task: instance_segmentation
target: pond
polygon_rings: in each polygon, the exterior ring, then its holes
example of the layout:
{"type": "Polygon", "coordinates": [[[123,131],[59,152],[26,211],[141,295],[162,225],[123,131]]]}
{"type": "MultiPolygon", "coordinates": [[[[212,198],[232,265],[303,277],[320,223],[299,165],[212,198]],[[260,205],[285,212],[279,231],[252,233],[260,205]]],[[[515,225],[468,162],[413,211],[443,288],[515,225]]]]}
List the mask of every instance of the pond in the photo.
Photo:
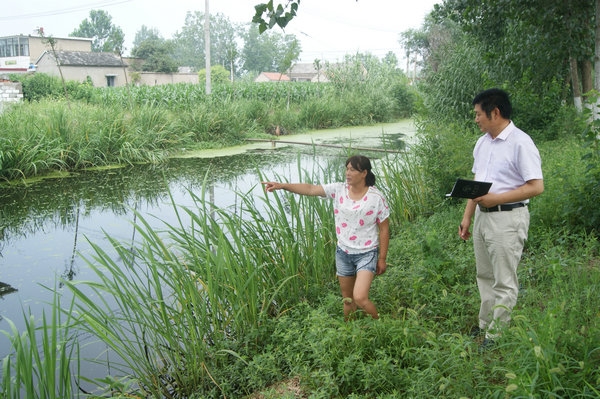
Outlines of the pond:
{"type": "MultiPolygon", "coordinates": [[[[93,254],[91,243],[99,245],[110,253],[111,249],[107,236],[134,245],[136,212],[157,229],[164,228],[165,223],[175,223],[176,218],[174,205],[190,207],[194,206],[190,193],[198,194],[206,188],[212,202],[220,208],[235,208],[239,205],[237,193],[246,193],[262,189],[259,180],[259,172],[268,178],[298,181],[298,163],[304,170],[312,170],[312,165],[343,160],[350,148],[376,158],[384,155],[381,149],[401,152],[414,135],[414,127],[411,121],[405,120],[397,123],[311,132],[307,134],[280,137],[276,144],[269,142],[255,142],[239,147],[190,153],[160,165],[139,165],[72,174],[66,177],[47,179],[26,185],[2,186],[0,193],[0,330],[9,331],[8,319],[20,329],[24,326],[24,314],[32,314],[40,320],[44,311],[49,314],[53,297],[51,289],[58,289],[66,297],[61,303],[68,303],[69,292],[63,292],[61,280],[82,281],[95,280],[95,274],[87,267],[84,258],[90,259],[93,254]],[[367,147],[380,151],[366,151],[367,147]]],[[[4,357],[11,352],[10,342],[4,334],[0,334],[0,358],[4,357]]],[[[90,378],[106,375],[106,369],[94,371],[96,365],[89,363],[84,369],[90,378]]],[[[89,357],[97,357],[100,349],[91,346],[87,349],[89,357]]]]}

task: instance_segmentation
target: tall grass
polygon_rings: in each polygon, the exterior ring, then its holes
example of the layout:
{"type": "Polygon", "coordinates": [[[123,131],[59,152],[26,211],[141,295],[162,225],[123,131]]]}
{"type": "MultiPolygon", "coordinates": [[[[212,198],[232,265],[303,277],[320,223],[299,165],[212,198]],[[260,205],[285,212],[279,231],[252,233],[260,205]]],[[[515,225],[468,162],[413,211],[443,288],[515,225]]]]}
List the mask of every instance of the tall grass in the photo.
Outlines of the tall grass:
{"type": "Polygon", "coordinates": [[[0,142],[0,179],[11,180],[43,174],[58,170],[75,170],[114,163],[162,162],[171,153],[194,148],[212,148],[240,144],[245,138],[274,133],[277,127],[285,134],[297,133],[304,130],[363,125],[379,122],[388,122],[411,112],[413,104],[396,96],[398,90],[391,91],[391,87],[408,89],[407,84],[398,74],[383,75],[386,82],[357,81],[347,75],[343,87],[336,84],[292,82],[276,84],[239,83],[214,86],[212,94],[207,96],[202,85],[183,84],[114,88],[93,88],[89,84],[67,83],[71,102],[62,101],[51,79],[39,75],[30,78],[20,77],[26,90],[27,103],[10,107],[0,115],[0,129],[6,133],[0,142]],[[350,90],[353,81],[357,88],[350,90]]]}
{"type": "Polygon", "coordinates": [[[394,211],[390,214],[392,225],[399,226],[407,222],[413,221],[419,216],[427,215],[433,212],[435,204],[439,203],[439,198],[436,198],[434,187],[431,183],[419,158],[413,152],[407,152],[392,154],[387,153],[383,162],[377,162],[381,167],[378,180],[381,187],[388,200],[390,208],[394,211]]]}
{"type": "Polygon", "coordinates": [[[75,333],[76,329],[71,325],[72,303],[71,307],[63,310],[61,306],[60,295],[55,292],[51,315],[42,314],[41,326],[37,326],[38,322],[35,315],[23,312],[25,320],[25,331],[19,331],[11,320],[7,320],[11,331],[3,331],[10,339],[14,352],[3,359],[1,393],[3,398],[10,399],[26,398],[31,399],[58,399],[71,398],[77,395],[77,383],[76,379],[80,372],[79,349],[75,333]]]}
{"type": "Polygon", "coordinates": [[[93,166],[102,166],[112,164],[159,162],[166,160],[170,153],[194,142],[194,134],[188,130],[177,130],[176,115],[168,111],[151,108],[138,108],[131,110],[95,106],[82,103],[73,103],[69,109],[64,103],[43,101],[38,103],[25,103],[12,107],[10,111],[0,115],[0,129],[4,132],[0,144],[0,178],[8,180],[45,174],[59,170],[75,170],[93,166]]]}

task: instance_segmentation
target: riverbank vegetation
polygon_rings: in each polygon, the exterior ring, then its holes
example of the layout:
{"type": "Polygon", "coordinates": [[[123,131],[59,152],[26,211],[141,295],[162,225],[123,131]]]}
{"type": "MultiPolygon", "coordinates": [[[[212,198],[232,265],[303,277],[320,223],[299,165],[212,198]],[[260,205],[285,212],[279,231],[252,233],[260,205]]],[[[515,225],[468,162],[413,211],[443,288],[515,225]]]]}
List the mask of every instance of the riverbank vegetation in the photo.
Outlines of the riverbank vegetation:
{"type": "MultiPolygon", "coordinates": [[[[80,335],[94,336],[122,359],[111,364],[114,373],[97,382],[96,396],[120,396],[191,398],[516,398],[527,397],[596,398],[600,395],[600,212],[597,205],[600,198],[600,125],[573,107],[562,60],[548,59],[543,75],[526,64],[492,56],[483,42],[475,40],[450,19],[431,26],[431,38],[444,36],[447,41],[432,49],[417,91],[419,139],[406,158],[374,154],[378,184],[388,197],[393,215],[387,273],[374,280],[372,295],[382,319],[374,321],[360,313],[350,322],[344,322],[333,266],[334,243],[331,214],[322,200],[285,193],[256,196],[239,192],[245,206],[237,212],[212,207],[203,193],[197,194],[195,208],[174,207],[182,218],[191,218],[193,226],[165,225],[164,231],[155,231],[141,217],[135,227],[142,238],[136,248],[107,236],[120,257],[114,260],[98,247],[88,262],[98,277],[97,283],[64,282],[76,297],[75,302],[60,306],[60,292],[55,293],[57,313],[42,319],[41,326],[9,332],[17,354],[3,360],[2,392],[6,398],[75,396],[86,371],[78,369],[80,335]],[[473,124],[470,100],[478,90],[493,86],[505,87],[513,97],[516,124],[532,135],[541,151],[546,192],[531,201],[531,229],[518,274],[522,290],[510,324],[494,350],[479,352],[480,338],[471,338],[468,331],[476,323],[479,300],[475,279],[472,245],[456,237],[465,202],[443,197],[457,177],[470,176],[471,150],[480,133],[473,124]],[[119,303],[110,311],[100,300],[109,296],[119,303]],[[42,343],[36,340],[35,328],[44,332],[42,343]]],[[[379,119],[372,105],[394,103],[378,96],[349,88],[345,99],[328,105],[326,93],[316,94],[300,107],[290,100],[290,109],[323,127],[351,108],[358,124],[379,119]]],[[[246,109],[240,120],[262,133],[282,120],[288,95],[276,102],[246,100],[240,108],[228,108],[229,116],[246,109]]],[[[301,170],[300,176],[325,182],[341,179],[344,155],[318,170],[301,170]]],[[[160,117],[175,100],[163,95],[155,100],[164,105],[148,109],[160,126],[168,123],[160,117]]],[[[507,28],[505,35],[538,31],[520,25],[507,28]]],[[[120,109],[135,101],[136,95],[123,91],[120,109]]],[[[198,127],[224,121],[198,115],[198,127]]],[[[521,40],[518,36],[502,36],[505,45],[521,40]]],[[[390,105],[382,117],[392,119],[394,107],[390,105]]],[[[555,52],[537,53],[537,57],[551,57],[555,52]]],[[[142,124],[148,119],[130,117],[142,124]]],[[[47,129],[55,135],[62,130],[47,129]]]]}
{"type": "MultiPolygon", "coordinates": [[[[467,334],[477,318],[478,296],[474,278],[472,246],[457,239],[456,226],[462,215],[462,202],[432,193],[430,175],[397,166],[400,160],[386,155],[375,160],[376,171],[392,207],[393,220],[388,272],[375,280],[372,293],[382,316],[377,322],[359,313],[351,323],[344,322],[334,273],[332,216],[326,201],[289,194],[256,196],[240,193],[244,206],[236,212],[213,207],[203,193],[196,194],[196,207],[176,208],[182,219],[192,218],[192,228],[170,224],[160,231],[139,218],[135,229],[141,238],[133,251],[130,244],[107,237],[119,256],[111,257],[99,247],[88,261],[98,277],[96,282],[64,282],[75,295],[74,303],[61,304],[58,290],[55,309],[37,328],[33,314],[26,332],[11,331],[17,357],[4,359],[3,392],[7,398],[85,396],[74,388],[85,383],[85,370],[78,370],[79,337],[95,337],[122,360],[111,359],[111,375],[94,383],[99,387],[93,396],[184,397],[326,398],[411,397],[466,397],[470,398],[544,396],[593,398],[599,394],[600,249],[595,232],[573,225],[559,215],[566,208],[547,193],[560,193],[567,184],[577,184],[584,169],[582,141],[574,138],[540,143],[547,192],[531,202],[532,227],[519,273],[522,289],[513,320],[496,349],[480,354],[478,342],[467,334]],[[405,212],[413,198],[398,182],[420,188],[419,205],[405,212]],[[292,388],[282,393],[274,384],[288,381],[292,388]],[[111,311],[101,298],[116,299],[111,311]],[[36,328],[44,332],[42,341],[36,341],[36,328]],[[27,388],[27,396],[19,396],[18,387],[27,388]],[[52,394],[40,396],[39,386],[52,394]]],[[[323,182],[340,180],[343,170],[338,166],[347,154],[316,170],[301,170],[305,177],[323,176],[323,182]]]]}
{"type": "Polygon", "coordinates": [[[0,115],[0,130],[4,133],[0,144],[0,179],[9,181],[41,175],[58,170],[70,171],[99,166],[164,161],[174,153],[201,148],[214,148],[239,144],[248,138],[269,137],[275,133],[292,134],[307,130],[363,125],[394,120],[411,115],[414,110],[414,92],[404,74],[392,65],[369,55],[358,55],[348,58],[346,63],[336,68],[330,83],[284,82],[258,84],[244,81],[216,85],[208,96],[203,86],[189,84],[112,88],[95,88],[85,83],[68,82],[66,98],[60,80],[41,74],[13,77],[22,82],[26,102],[11,107],[0,115]],[[366,66],[370,74],[362,76],[366,66]]]}

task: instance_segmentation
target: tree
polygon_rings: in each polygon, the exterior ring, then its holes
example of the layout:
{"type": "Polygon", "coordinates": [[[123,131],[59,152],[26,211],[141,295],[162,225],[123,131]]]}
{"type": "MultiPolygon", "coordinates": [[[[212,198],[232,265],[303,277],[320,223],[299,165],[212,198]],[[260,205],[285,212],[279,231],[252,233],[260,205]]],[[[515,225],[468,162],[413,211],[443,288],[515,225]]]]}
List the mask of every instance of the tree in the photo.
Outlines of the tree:
{"type": "Polygon", "coordinates": [[[389,51],[384,57],[382,60],[383,63],[393,68],[396,68],[398,64],[398,59],[395,53],[391,51],[389,51]]]}
{"type": "Polygon", "coordinates": [[[211,16],[210,23],[211,21],[211,65],[220,65],[229,71],[233,77],[239,62],[240,51],[238,45],[238,39],[240,35],[240,27],[231,23],[231,21],[222,14],[218,13],[214,16],[211,16]]]}
{"type": "Polygon", "coordinates": [[[198,12],[193,13],[188,12],[185,19],[185,23],[180,32],[176,32],[174,39],[175,47],[175,56],[179,64],[183,66],[188,66],[198,70],[205,66],[205,44],[203,20],[205,14],[198,12]]]}
{"type": "Polygon", "coordinates": [[[70,103],[66,83],[61,66],[57,52],[57,43],[53,36],[46,36],[43,28],[41,27],[37,29],[37,32],[42,39],[42,42],[50,47],[53,56],[60,74],[61,81],[64,92],[65,99],[67,100],[67,104],[70,109],[70,103]]]}
{"type": "Polygon", "coordinates": [[[370,110],[369,115],[372,121],[385,121],[388,115],[393,114],[405,117],[412,113],[413,105],[413,98],[409,91],[406,77],[402,71],[398,69],[392,57],[387,57],[381,60],[369,53],[357,53],[353,55],[346,55],[343,61],[333,65],[327,64],[327,76],[333,89],[338,97],[344,97],[350,103],[353,98],[360,110],[367,106],[370,110]]]}
{"type": "Polygon", "coordinates": [[[110,52],[123,53],[124,34],[121,28],[117,27],[112,24],[112,17],[106,12],[102,10],[90,10],[89,18],[82,21],[78,28],[69,35],[72,37],[81,37],[93,39],[92,44],[92,51],[97,52],[110,52]]]}
{"type": "Polygon", "coordinates": [[[145,25],[141,25],[143,26],[136,33],[133,43],[133,47],[132,52],[141,45],[141,43],[147,40],[163,40],[162,36],[157,28],[150,28],[145,25]]]}
{"type": "Polygon", "coordinates": [[[283,46],[279,48],[280,57],[279,55],[280,62],[278,62],[277,71],[281,73],[284,73],[289,71],[294,63],[298,60],[301,52],[301,48],[300,43],[293,35],[286,35],[284,38],[283,46]]]}
{"type": "Polygon", "coordinates": [[[448,0],[434,8],[434,14],[439,20],[448,18],[456,21],[463,31],[478,40],[482,45],[490,64],[502,65],[505,79],[513,80],[526,74],[530,74],[529,83],[539,90],[549,82],[556,81],[562,82],[571,81],[574,94],[579,91],[580,82],[578,76],[582,76],[584,91],[591,90],[592,59],[594,54],[594,45],[600,38],[595,37],[593,20],[596,0],[532,0],[516,2],[500,1],[481,2],[477,0],[448,0]]]}
{"type": "Polygon", "coordinates": [[[173,55],[174,51],[174,42],[159,38],[148,38],[138,45],[132,52],[132,56],[144,59],[144,62],[141,67],[143,71],[167,73],[172,73],[177,71],[178,67],[173,55]]]}
{"type": "MultiPolygon", "coordinates": [[[[216,84],[222,84],[230,82],[230,76],[229,71],[220,65],[216,65],[211,67],[211,83],[216,84]]],[[[199,85],[204,85],[206,80],[206,72],[204,68],[198,72],[199,80],[199,85]]]]}
{"type": "Polygon", "coordinates": [[[411,62],[416,67],[420,63],[424,62],[427,57],[429,49],[429,45],[427,33],[423,30],[410,29],[402,33],[401,33],[399,42],[405,50],[406,62],[406,73],[409,74],[411,62]]]}
{"type": "Polygon", "coordinates": [[[173,41],[169,41],[164,39],[156,28],[148,28],[144,24],[136,34],[132,51],[133,56],[144,60],[143,64],[136,68],[145,71],[152,72],[171,73],[176,72],[179,66],[176,61],[174,55],[174,45],[173,41]]]}
{"type": "Polygon", "coordinates": [[[356,90],[362,91],[376,87],[376,90],[385,90],[386,86],[390,86],[390,81],[393,77],[391,72],[396,68],[386,63],[382,63],[378,58],[369,53],[357,53],[353,55],[346,55],[343,62],[333,65],[329,64],[327,69],[329,78],[333,86],[341,93],[356,90]]]}
{"type": "Polygon", "coordinates": [[[267,32],[260,34],[257,25],[250,25],[245,35],[245,40],[244,47],[242,51],[244,61],[243,66],[244,71],[257,73],[271,71],[275,71],[283,73],[289,69],[294,61],[298,59],[301,49],[299,42],[294,35],[286,35],[276,32],[267,32]]]}
{"type": "MultiPolygon", "coordinates": [[[[218,13],[210,16],[210,43],[211,65],[221,65],[233,73],[238,66],[240,53],[237,44],[240,37],[240,28],[232,23],[227,17],[222,14],[218,13]]],[[[179,64],[192,67],[197,70],[201,68],[205,67],[205,45],[204,28],[205,16],[203,12],[187,12],[184,26],[182,27],[181,32],[177,32],[174,39],[175,45],[175,55],[179,64]]]]}

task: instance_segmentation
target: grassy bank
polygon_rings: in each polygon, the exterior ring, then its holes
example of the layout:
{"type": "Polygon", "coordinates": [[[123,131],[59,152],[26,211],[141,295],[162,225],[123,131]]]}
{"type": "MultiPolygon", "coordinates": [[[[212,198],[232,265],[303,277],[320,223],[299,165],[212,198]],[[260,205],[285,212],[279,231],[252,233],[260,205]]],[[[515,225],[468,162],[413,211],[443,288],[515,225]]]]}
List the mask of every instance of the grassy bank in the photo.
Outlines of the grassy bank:
{"type": "Polygon", "coordinates": [[[207,95],[203,86],[188,84],[111,88],[95,88],[85,83],[67,82],[67,100],[59,80],[42,74],[14,77],[22,80],[25,102],[8,107],[0,116],[0,180],[10,181],[47,174],[56,171],[70,171],[99,166],[139,163],[160,163],[175,153],[193,149],[217,148],[239,144],[248,138],[269,137],[277,132],[291,134],[307,130],[364,125],[409,117],[413,112],[414,94],[406,78],[399,71],[386,74],[374,74],[365,79],[356,79],[342,72],[337,83],[283,82],[268,84],[249,82],[215,85],[212,94],[207,95]],[[354,82],[350,87],[346,80],[354,82]]]}
{"type": "MultiPolygon", "coordinates": [[[[126,93],[109,93],[104,100],[92,103],[80,101],[69,103],[63,100],[43,100],[38,102],[15,105],[0,115],[0,130],[4,133],[0,145],[0,179],[11,180],[46,174],[55,171],[70,171],[106,165],[162,162],[172,155],[183,151],[204,148],[219,148],[238,144],[249,138],[271,137],[277,127],[284,135],[311,129],[367,124],[389,120],[391,116],[376,118],[372,115],[378,104],[355,106],[359,103],[351,96],[342,101],[332,99],[332,93],[319,99],[314,96],[291,103],[280,97],[267,102],[250,98],[221,98],[201,99],[194,103],[191,99],[183,97],[185,87],[179,87],[183,92],[179,96],[170,98],[170,106],[164,106],[164,92],[158,91],[144,94],[147,101],[139,99],[133,106],[126,103],[126,93]],[[176,102],[181,96],[186,102],[176,102]],[[154,98],[163,100],[154,102],[154,98]]],[[[171,89],[172,95],[178,91],[176,87],[171,89]]]]}
{"type": "MultiPolygon", "coordinates": [[[[382,315],[378,322],[359,314],[357,320],[345,324],[333,266],[334,240],[331,213],[323,201],[286,194],[257,197],[246,194],[240,214],[213,208],[199,194],[196,207],[177,209],[193,219],[194,227],[165,226],[166,238],[140,219],[137,228],[142,240],[133,253],[127,244],[110,239],[121,261],[109,258],[99,247],[89,262],[98,277],[99,283],[67,283],[77,298],[58,319],[56,315],[40,324],[50,339],[35,343],[33,331],[11,334],[18,355],[5,359],[2,391],[7,398],[34,397],[63,397],[61,393],[77,394],[71,385],[80,378],[77,335],[84,333],[96,337],[123,358],[122,371],[95,382],[99,388],[98,396],[133,395],[141,397],[368,398],[416,398],[597,397],[600,393],[600,246],[594,234],[568,228],[561,217],[565,205],[556,203],[566,184],[575,184],[581,177],[583,150],[576,139],[540,143],[547,191],[531,202],[532,227],[519,272],[522,288],[512,322],[495,350],[479,354],[477,341],[468,337],[469,328],[476,323],[479,299],[475,279],[472,245],[456,239],[456,228],[464,203],[437,195],[423,164],[412,158],[403,168],[397,159],[383,158],[377,164],[381,187],[387,193],[393,213],[388,272],[375,280],[372,295],[382,315]],[[111,312],[95,299],[110,296],[117,299],[118,307],[111,312]],[[286,380],[293,389],[283,392],[273,385],[286,380]],[[17,386],[27,388],[28,396],[20,396],[17,386]],[[36,346],[43,348],[44,357],[36,357],[36,346]],[[15,378],[8,374],[21,369],[15,378]]],[[[342,169],[334,162],[321,170],[301,171],[308,179],[321,173],[333,181],[341,178],[342,169]]]]}

